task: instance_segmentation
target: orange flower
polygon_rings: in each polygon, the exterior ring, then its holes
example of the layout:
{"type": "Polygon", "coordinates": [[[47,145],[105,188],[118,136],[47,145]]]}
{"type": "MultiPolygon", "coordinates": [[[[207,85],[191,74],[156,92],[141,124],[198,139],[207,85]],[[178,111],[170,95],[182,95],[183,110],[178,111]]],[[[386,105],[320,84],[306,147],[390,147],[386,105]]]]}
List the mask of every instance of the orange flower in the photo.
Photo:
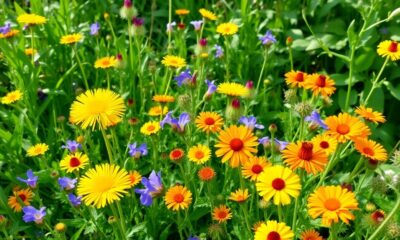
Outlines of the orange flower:
{"type": "Polygon", "coordinates": [[[328,127],[327,134],[328,134],[337,139],[339,143],[343,143],[349,140],[353,140],[359,137],[364,138],[368,137],[371,133],[369,128],[361,121],[358,118],[354,117],[347,113],[339,113],[339,116],[330,116],[325,119],[325,122],[328,127]]]}
{"type": "Polygon", "coordinates": [[[374,112],[372,108],[368,108],[364,106],[359,106],[355,111],[358,115],[365,119],[374,123],[383,123],[386,121],[384,116],[379,112],[375,111],[374,112]]]}
{"type": "Polygon", "coordinates": [[[215,208],[214,209],[212,215],[213,220],[215,220],[219,222],[220,223],[226,222],[228,220],[232,218],[232,214],[229,208],[225,205],[221,205],[215,208]]]}
{"type": "Polygon", "coordinates": [[[306,76],[307,78],[307,73],[306,73],[299,71],[295,71],[293,70],[285,74],[285,78],[286,84],[290,86],[291,87],[295,87],[300,88],[304,87],[305,81],[306,76]]]}
{"type": "Polygon", "coordinates": [[[320,74],[312,74],[307,76],[305,80],[304,87],[306,89],[310,89],[313,93],[313,95],[321,95],[324,97],[328,97],[332,95],[335,91],[337,89],[333,86],[335,86],[335,82],[328,76],[320,74]]]}
{"type": "Polygon", "coordinates": [[[205,181],[211,181],[215,176],[216,175],[214,169],[211,167],[203,167],[198,171],[198,175],[200,179],[200,180],[205,181]]]}

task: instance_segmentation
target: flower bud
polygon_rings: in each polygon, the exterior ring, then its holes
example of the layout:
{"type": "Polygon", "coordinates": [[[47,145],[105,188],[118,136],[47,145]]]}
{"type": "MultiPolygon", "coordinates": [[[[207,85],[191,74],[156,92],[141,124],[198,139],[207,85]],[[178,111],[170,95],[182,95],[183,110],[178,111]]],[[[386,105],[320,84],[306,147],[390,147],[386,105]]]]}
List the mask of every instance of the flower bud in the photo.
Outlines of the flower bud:
{"type": "Polygon", "coordinates": [[[277,128],[276,124],[270,124],[268,128],[268,129],[271,134],[273,134],[277,132],[277,128]]]}
{"type": "Polygon", "coordinates": [[[66,224],[65,224],[61,222],[57,223],[54,227],[54,230],[58,232],[65,232],[67,227],[66,224]]]}
{"type": "Polygon", "coordinates": [[[286,40],[286,44],[287,46],[291,46],[293,42],[293,38],[289,36],[288,36],[286,40]]]}
{"type": "Polygon", "coordinates": [[[181,110],[183,112],[191,112],[192,102],[190,96],[186,94],[182,95],[179,95],[177,101],[178,106],[181,110]]]}

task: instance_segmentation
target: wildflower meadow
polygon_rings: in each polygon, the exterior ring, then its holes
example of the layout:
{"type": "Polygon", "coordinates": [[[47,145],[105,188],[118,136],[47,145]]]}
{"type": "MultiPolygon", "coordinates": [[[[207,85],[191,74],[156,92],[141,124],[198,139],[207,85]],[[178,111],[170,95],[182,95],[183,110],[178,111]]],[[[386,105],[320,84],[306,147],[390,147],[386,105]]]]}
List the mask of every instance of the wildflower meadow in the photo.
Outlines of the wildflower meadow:
{"type": "Polygon", "coordinates": [[[0,0],[0,239],[39,239],[76,240],[81,239],[206,240],[293,240],[400,240],[400,67],[400,0],[212,0],[197,1],[161,0],[71,0],[30,0],[18,1],[0,0]]]}

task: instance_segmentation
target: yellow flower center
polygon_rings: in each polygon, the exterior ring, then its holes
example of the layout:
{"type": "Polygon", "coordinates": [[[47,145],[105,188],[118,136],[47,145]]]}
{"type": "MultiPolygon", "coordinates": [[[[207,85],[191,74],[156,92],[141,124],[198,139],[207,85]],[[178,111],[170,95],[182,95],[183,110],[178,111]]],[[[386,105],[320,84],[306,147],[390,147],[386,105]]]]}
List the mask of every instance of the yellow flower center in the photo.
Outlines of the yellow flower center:
{"type": "Polygon", "coordinates": [[[95,179],[94,184],[94,186],[97,191],[98,192],[103,193],[109,191],[113,186],[113,184],[114,182],[112,177],[104,176],[102,176],[95,179]]]}
{"type": "Polygon", "coordinates": [[[327,200],[326,200],[324,204],[325,208],[331,211],[335,211],[335,210],[339,209],[341,204],[340,203],[336,198],[331,198],[327,200]]]}

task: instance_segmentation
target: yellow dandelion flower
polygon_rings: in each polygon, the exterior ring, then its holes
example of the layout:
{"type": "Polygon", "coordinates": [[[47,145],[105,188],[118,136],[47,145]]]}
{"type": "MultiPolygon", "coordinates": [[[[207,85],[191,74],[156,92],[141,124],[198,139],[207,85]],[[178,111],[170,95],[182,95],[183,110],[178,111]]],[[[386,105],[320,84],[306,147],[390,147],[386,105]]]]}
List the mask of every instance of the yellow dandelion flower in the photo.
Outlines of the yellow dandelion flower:
{"type": "Polygon", "coordinates": [[[227,36],[232,35],[238,32],[238,25],[234,24],[235,23],[231,23],[227,22],[229,23],[223,23],[218,25],[216,31],[221,34],[225,36],[225,35],[227,36]]]}
{"type": "Polygon", "coordinates": [[[116,66],[118,61],[117,60],[114,56],[110,56],[112,57],[104,57],[99,59],[95,61],[95,68],[100,68],[104,69],[111,68],[116,66]]]}
{"type": "Polygon", "coordinates": [[[215,14],[208,10],[207,9],[201,8],[200,10],[199,8],[199,13],[201,14],[203,18],[214,21],[215,20],[217,20],[217,16],[215,14]]]}
{"type": "Polygon", "coordinates": [[[37,52],[37,50],[33,48],[26,48],[24,51],[25,55],[30,56],[35,55],[37,52]]]}
{"type": "Polygon", "coordinates": [[[17,21],[22,24],[33,25],[39,25],[43,24],[47,22],[47,20],[45,17],[34,14],[23,14],[17,17],[17,21]]]}
{"type": "Polygon", "coordinates": [[[93,90],[88,90],[84,93],[80,94],[71,106],[70,119],[71,123],[78,125],[80,125],[82,129],[86,129],[87,127],[91,127],[95,129],[97,125],[100,129],[105,129],[110,126],[116,125],[118,123],[122,121],[122,116],[126,108],[123,100],[121,96],[112,91],[108,89],[97,89],[93,90]]]}
{"type": "Polygon", "coordinates": [[[160,123],[156,121],[148,121],[150,122],[146,122],[140,129],[140,132],[145,135],[149,135],[156,134],[160,129],[160,123]]]}
{"type": "Polygon", "coordinates": [[[177,56],[171,55],[166,55],[161,62],[164,66],[174,68],[180,68],[186,66],[186,62],[185,59],[182,58],[177,56]]]}
{"type": "Polygon", "coordinates": [[[82,34],[78,33],[76,34],[71,34],[63,36],[62,37],[60,40],[60,43],[65,45],[72,44],[79,42],[83,38],[82,34]]]}
{"type": "Polygon", "coordinates": [[[242,97],[246,97],[248,94],[248,89],[244,86],[240,84],[236,83],[221,83],[223,84],[219,84],[217,88],[217,92],[223,94],[234,97],[238,97],[238,96],[242,97]]]}
{"type": "Polygon", "coordinates": [[[22,99],[23,94],[20,90],[16,90],[11,92],[10,92],[5,95],[5,96],[1,98],[1,103],[4,104],[10,104],[15,102],[21,99],[22,99]]]}
{"type": "Polygon", "coordinates": [[[131,188],[131,183],[130,178],[127,171],[123,169],[116,165],[110,164],[102,164],[100,165],[96,165],[95,168],[90,169],[86,172],[84,176],[80,178],[77,188],[77,194],[83,196],[82,199],[86,205],[92,205],[97,208],[101,208],[116,201],[119,201],[122,196],[127,193],[127,190],[131,188]]]}
{"type": "Polygon", "coordinates": [[[181,15],[186,15],[190,13],[190,10],[186,9],[179,9],[175,10],[175,13],[178,15],[183,16],[181,15]]]}
{"type": "Polygon", "coordinates": [[[40,143],[30,147],[27,151],[27,156],[32,157],[40,155],[42,155],[49,149],[48,145],[43,143],[40,143]]]}

